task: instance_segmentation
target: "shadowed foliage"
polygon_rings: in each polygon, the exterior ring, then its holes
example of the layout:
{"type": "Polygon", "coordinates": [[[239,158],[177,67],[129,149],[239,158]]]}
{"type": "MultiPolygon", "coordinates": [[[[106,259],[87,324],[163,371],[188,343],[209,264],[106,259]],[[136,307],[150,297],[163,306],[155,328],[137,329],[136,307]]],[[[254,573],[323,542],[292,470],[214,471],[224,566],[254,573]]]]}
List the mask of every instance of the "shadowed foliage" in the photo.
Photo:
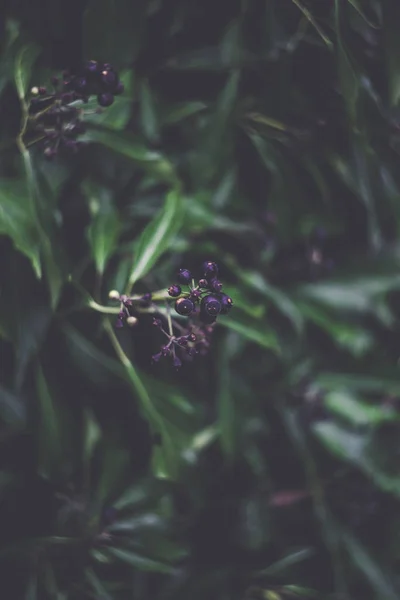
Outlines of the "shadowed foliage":
{"type": "Polygon", "coordinates": [[[397,600],[400,596],[400,387],[399,368],[400,346],[400,5],[394,0],[174,0],[5,1],[0,17],[0,568],[3,591],[10,600],[295,600],[397,600]]]}

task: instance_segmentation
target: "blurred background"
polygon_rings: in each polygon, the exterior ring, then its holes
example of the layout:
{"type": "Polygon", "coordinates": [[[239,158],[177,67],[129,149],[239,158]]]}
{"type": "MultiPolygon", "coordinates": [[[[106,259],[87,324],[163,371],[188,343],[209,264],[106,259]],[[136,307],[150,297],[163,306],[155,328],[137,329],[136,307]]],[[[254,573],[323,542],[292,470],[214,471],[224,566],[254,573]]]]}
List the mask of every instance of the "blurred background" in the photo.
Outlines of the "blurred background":
{"type": "Polygon", "coordinates": [[[2,587],[8,600],[288,600],[296,598],[338,600],[397,600],[400,596],[400,375],[400,168],[400,4],[392,0],[173,0],[4,0],[0,15],[0,564],[2,587]],[[136,294],[170,287],[180,267],[191,269],[197,276],[204,260],[217,261],[224,289],[233,299],[233,310],[218,320],[210,351],[176,371],[168,361],[151,362],[163,339],[144,315],[135,328],[115,330],[115,305],[107,299],[110,289],[124,290],[134,268],[136,294]],[[32,86],[51,86],[51,76],[78,72],[88,59],[112,64],[125,88],[102,113],[88,103],[79,149],[46,160],[42,141],[25,140],[32,86]]]}

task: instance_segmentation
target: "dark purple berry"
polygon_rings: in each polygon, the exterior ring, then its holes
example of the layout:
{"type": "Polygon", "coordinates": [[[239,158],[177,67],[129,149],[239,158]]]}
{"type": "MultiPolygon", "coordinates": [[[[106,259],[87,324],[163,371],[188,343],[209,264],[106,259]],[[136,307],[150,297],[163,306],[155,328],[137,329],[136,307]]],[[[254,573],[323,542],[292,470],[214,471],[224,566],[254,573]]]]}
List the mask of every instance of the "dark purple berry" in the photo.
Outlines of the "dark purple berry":
{"type": "Polygon", "coordinates": [[[222,283],[218,280],[215,278],[209,282],[209,286],[211,290],[218,293],[219,292],[221,292],[222,288],[222,283]]]}
{"type": "Polygon", "coordinates": [[[101,77],[101,81],[103,85],[107,88],[108,88],[116,86],[118,79],[116,73],[112,71],[102,71],[101,77]]]}
{"type": "Polygon", "coordinates": [[[218,266],[215,262],[207,261],[203,264],[203,270],[204,276],[208,279],[216,278],[218,275],[218,266]]]}
{"type": "Polygon", "coordinates": [[[119,81],[114,91],[115,96],[116,95],[119,95],[123,93],[125,88],[124,89],[124,84],[120,81],[119,81]]]}
{"type": "Polygon", "coordinates": [[[221,303],[219,299],[215,296],[210,294],[202,299],[201,304],[201,312],[209,317],[216,317],[220,313],[221,309],[221,303]]]}
{"type": "Polygon", "coordinates": [[[91,74],[95,74],[95,73],[99,72],[101,67],[97,61],[91,60],[86,63],[85,68],[86,71],[91,74]]]}
{"type": "Polygon", "coordinates": [[[199,287],[202,288],[206,288],[208,287],[208,283],[206,279],[200,279],[198,283],[199,287]]]}
{"type": "Polygon", "coordinates": [[[179,298],[175,303],[175,309],[177,313],[183,316],[188,316],[193,313],[193,312],[195,308],[193,301],[188,298],[179,298]]]}
{"type": "Polygon", "coordinates": [[[114,99],[113,95],[109,92],[106,93],[98,94],[97,98],[98,104],[103,107],[107,107],[112,105],[114,101],[114,99]]]}
{"type": "Polygon", "coordinates": [[[43,96],[47,94],[47,89],[44,87],[39,87],[38,89],[39,95],[43,96]]]}
{"type": "Polygon", "coordinates": [[[169,356],[171,353],[171,349],[167,346],[162,346],[161,349],[161,354],[164,356],[169,356]]]}
{"type": "Polygon", "coordinates": [[[225,294],[221,294],[219,298],[221,303],[221,309],[220,313],[224,315],[227,314],[232,307],[233,303],[232,298],[225,294]]]}
{"type": "Polygon", "coordinates": [[[168,292],[169,296],[174,297],[176,297],[180,295],[182,290],[181,291],[181,287],[178,285],[174,284],[168,288],[168,292]]]}
{"type": "Polygon", "coordinates": [[[188,340],[192,342],[195,342],[197,339],[196,335],[192,333],[188,335],[188,340]]]}
{"type": "Polygon", "coordinates": [[[192,279],[192,276],[190,271],[186,269],[180,269],[178,274],[177,278],[179,282],[180,283],[185,285],[190,283],[192,279]]]}

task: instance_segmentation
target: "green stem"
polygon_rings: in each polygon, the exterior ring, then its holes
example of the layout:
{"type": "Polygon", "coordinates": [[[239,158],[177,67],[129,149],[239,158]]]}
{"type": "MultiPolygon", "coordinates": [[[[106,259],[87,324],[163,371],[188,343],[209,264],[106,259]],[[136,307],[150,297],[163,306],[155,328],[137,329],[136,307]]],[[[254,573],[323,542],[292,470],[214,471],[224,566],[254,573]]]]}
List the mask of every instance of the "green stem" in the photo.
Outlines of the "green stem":
{"type": "Polygon", "coordinates": [[[160,433],[166,456],[166,460],[169,466],[170,472],[174,463],[174,451],[173,444],[163,419],[154,406],[149,395],[134,366],[122,348],[119,342],[112,326],[106,317],[103,322],[104,328],[119,359],[125,369],[129,380],[139,399],[144,414],[149,421],[154,433],[160,433]]]}

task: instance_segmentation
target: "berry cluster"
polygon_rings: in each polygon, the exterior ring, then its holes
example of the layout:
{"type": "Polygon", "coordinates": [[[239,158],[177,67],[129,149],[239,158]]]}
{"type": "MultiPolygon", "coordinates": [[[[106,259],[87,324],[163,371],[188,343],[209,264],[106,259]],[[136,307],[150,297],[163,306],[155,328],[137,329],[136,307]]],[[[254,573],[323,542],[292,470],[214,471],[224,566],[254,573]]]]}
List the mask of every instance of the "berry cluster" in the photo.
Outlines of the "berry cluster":
{"type": "Polygon", "coordinates": [[[182,366],[182,360],[190,360],[198,354],[203,355],[208,351],[217,316],[227,314],[231,308],[233,303],[231,298],[222,292],[222,285],[218,278],[218,266],[213,262],[206,262],[203,266],[203,278],[196,284],[190,272],[186,269],[180,269],[177,278],[179,284],[173,284],[168,289],[166,298],[165,292],[138,296],[121,295],[115,290],[111,291],[109,295],[110,299],[120,301],[120,307],[116,323],[117,329],[125,325],[134,326],[137,322],[140,313],[153,313],[153,324],[167,338],[167,342],[162,345],[159,352],[152,356],[152,361],[157,362],[164,357],[169,357],[176,368],[182,366]],[[175,299],[175,310],[177,314],[188,318],[184,325],[180,319],[172,318],[170,304],[164,309],[159,308],[156,303],[158,299],[165,301],[169,297],[175,299]],[[182,292],[182,286],[187,286],[187,291],[182,292]]]}
{"type": "MultiPolygon", "coordinates": [[[[92,111],[84,111],[82,105],[87,103],[92,95],[97,95],[97,103],[101,107],[109,107],[114,101],[115,95],[122,93],[124,88],[116,72],[111,65],[99,63],[95,61],[89,61],[79,74],[73,74],[65,70],[62,80],[57,77],[51,78],[52,87],[51,91],[44,87],[32,87],[29,108],[28,134],[32,136],[27,145],[43,141],[45,158],[51,159],[62,149],[77,151],[80,144],[78,137],[85,132],[85,126],[82,117],[92,111]]],[[[102,111],[99,107],[95,112],[102,111]]]]}
{"type": "Polygon", "coordinates": [[[81,72],[75,75],[65,73],[65,78],[63,84],[64,90],[73,94],[75,98],[88,102],[90,96],[97,95],[97,102],[102,107],[107,107],[114,103],[114,95],[119,95],[124,91],[124,87],[112,65],[108,63],[101,63],[92,60],[85,65],[81,72]]]}
{"type": "Polygon", "coordinates": [[[206,262],[203,266],[203,277],[196,284],[190,272],[186,268],[179,271],[177,279],[180,285],[176,284],[172,285],[168,290],[170,296],[176,298],[175,305],[175,309],[178,314],[182,316],[189,316],[198,312],[201,321],[206,324],[213,324],[219,314],[223,315],[228,313],[232,305],[232,299],[227,295],[222,292],[222,284],[218,279],[218,265],[214,262],[206,262]],[[181,285],[188,286],[188,291],[182,292],[181,285]]]}

